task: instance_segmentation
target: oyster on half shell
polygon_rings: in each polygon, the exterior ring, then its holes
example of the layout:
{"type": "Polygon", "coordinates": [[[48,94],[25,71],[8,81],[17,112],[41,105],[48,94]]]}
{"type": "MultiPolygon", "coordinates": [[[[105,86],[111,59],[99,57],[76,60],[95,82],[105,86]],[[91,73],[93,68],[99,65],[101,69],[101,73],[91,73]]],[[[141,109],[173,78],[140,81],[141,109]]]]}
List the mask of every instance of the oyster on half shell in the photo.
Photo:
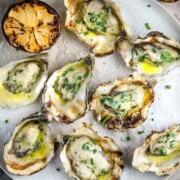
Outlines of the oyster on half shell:
{"type": "Polygon", "coordinates": [[[70,123],[77,119],[81,117],[85,114],[87,107],[87,87],[90,81],[92,73],[92,68],[93,64],[91,54],[90,56],[83,58],[78,61],[71,63],[67,64],[60,69],[54,72],[52,76],[50,77],[48,81],[42,98],[44,106],[47,111],[48,116],[50,120],[54,119],[58,121],[60,121],[64,123],[70,123]]]}
{"type": "Polygon", "coordinates": [[[8,171],[14,174],[23,175],[30,175],[35,173],[41,170],[46,167],[54,155],[55,142],[49,130],[48,126],[48,122],[47,118],[43,113],[39,112],[40,113],[35,113],[24,119],[21,123],[16,126],[9,141],[5,144],[4,151],[4,159],[6,167],[8,171]]]}
{"type": "Polygon", "coordinates": [[[13,61],[4,66],[0,67],[0,107],[16,108],[22,106],[27,105],[34,102],[37,99],[43,88],[48,75],[47,63],[47,59],[46,54],[41,54],[41,55],[29,57],[30,58],[14,61],[13,61]]]}
{"type": "Polygon", "coordinates": [[[109,0],[65,0],[65,5],[67,8],[67,14],[65,26],[76,34],[78,37],[92,48],[94,55],[101,56],[113,53],[115,48],[115,45],[118,39],[129,39],[130,37],[128,30],[125,24],[122,19],[119,8],[117,6],[113,1],[109,0]]]}
{"type": "Polygon", "coordinates": [[[89,124],[84,123],[81,128],[74,131],[68,136],[64,136],[64,141],[63,148],[60,154],[60,158],[62,162],[66,172],[68,176],[73,177],[79,180],[108,180],[112,180],[119,179],[124,166],[123,167],[122,155],[121,151],[111,138],[106,137],[102,138],[95,132],[89,124]]]}
{"type": "Polygon", "coordinates": [[[143,145],[137,148],[134,153],[132,165],[140,171],[142,172],[146,172],[150,171],[151,172],[155,172],[155,174],[160,176],[163,175],[167,175],[171,174],[177,170],[178,169],[180,169],[180,125],[175,125],[161,132],[153,132],[146,140],[143,145]]]}
{"type": "Polygon", "coordinates": [[[127,66],[140,72],[144,74],[151,75],[158,75],[165,74],[169,71],[175,67],[180,66],[180,42],[179,42],[174,39],[170,38],[159,32],[154,31],[149,33],[146,37],[137,39],[132,43],[129,41],[120,41],[118,44],[118,48],[120,53],[122,57],[125,61],[127,66]]]}
{"type": "Polygon", "coordinates": [[[147,80],[141,75],[137,73],[135,73],[127,78],[117,79],[115,81],[101,84],[97,89],[91,100],[90,109],[94,111],[97,121],[99,121],[101,125],[107,127],[105,128],[116,130],[123,131],[128,128],[132,128],[136,127],[144,122],[147,116],[147,112],[149,107],[154,100],[154,96],[153,87],[155,82],[147,80]]]}

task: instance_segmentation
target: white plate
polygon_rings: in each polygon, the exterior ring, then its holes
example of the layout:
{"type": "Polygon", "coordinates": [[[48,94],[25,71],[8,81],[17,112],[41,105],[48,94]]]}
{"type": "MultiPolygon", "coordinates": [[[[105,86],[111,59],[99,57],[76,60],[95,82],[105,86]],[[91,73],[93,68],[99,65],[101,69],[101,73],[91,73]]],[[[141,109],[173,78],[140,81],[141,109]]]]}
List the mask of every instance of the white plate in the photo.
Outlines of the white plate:
{"type": "MultiPolygon", "coordinates": [[[[153,130],[162,130],[170,126],[175,123],[179,123],[180,119],[179,115],[180,109],[180,85],[179,81],[180,73],[180,68],[176,68],[176,70],[161,78],[159,82],[155,88],[156,96],[154,104],[151,107],[148,114],[148,118],[145,123],[137,128],[127,131],[123,133],[110,131],[103,128],[93,119],[92,112],[88,112],[85,117],[84,117],[72,124],[68,125],[52,122],[50,126],[54,134],[67,134],[71,132],[73,128],[78,128],[83,121],[93,123],[94,129],[98,131],[100,135],[112,137],[122,150],[124,157],[125,168],[122,175],[122,180],[157,180],[166,178],[164,177],[157,177],[152,173],[147,173],[143,174],[132,168],[131,164],[132,160],[132,156],[134,149],[143,143],[146,136],[153,130]],[[138,135],[137,131],[144,129],[145,133],[141,135],[138,135]],[[167,84],[171,85],[171,89],[167,90],[163,87],[167,84]],[[133,139],[127,143],[125,140],[128,135],[133,139]],[[154,117],[154,121],[150,120],[154,117]]],[[[121,5],[123,16],[130,29],[133,34],[133,37],[144,36],[149,32],[145,27],[145,23],[148,22],[152,28],[152,30],[160,31],[169,36],[179,40],[180,28],[176,21],[163,9],[158,4],[151,0],[116,0],[117,5],[121,5]],[[148,3],[151,7],[147,7],[148,3]]],[[[18,109],[0,109],[0,165],[2,168],[11,178],[19,180],[57,180],[55,179],[65,180],[69,179],[65,174],[61,163],[59,160],[59,151],[57,151],[55,156],[48,166],[45,169],[38,173],[28,177],[22,177],[13,175],[7,172],[3,160],[3,145],[9,138],[16,124],[21,121],[21,119],[36,111],[40,110],[42,106],[41,99],[40,97],[35,103],[18,109]],[[5,119],[10,119],[8,124],[3,123],[5,119]],[[56,168],[60,168],[61,170],[57,172],[56,168]]],[[[56,69],[57,69],[68,62],[71,62],[89,53],[89,48],[84,43],[80,42],[74,34],[64,29],[63,29],[62,34],[54,46],[49,51],[51,57],[51,61],[49,65],[50,74],[56,69]]],[[[115,54],[101,58],[96,58],[96,63],[90,87],[90,91],[93,92],[99,83],[116,79],[114,78],[127,76],[133,72],[127,68],[117,52],[113,53],[115,54]]],[[[0,65],[3,65],[10,61],[22,58],[28,56],[29,54],[21,51],[17,51],[6,42],[2,34],[0,34],[0,65]]],[[[63,21],[65,18],[65,8],[62,0],[45,0],[63,16],[63,21]]],[[[8,7],[8,5],[13,2],[10,0],[2,0],[0,6],[0,8],[8,7]]],[[[0,17],[2,21],[2,12],[0,9],[0,17]]]]}

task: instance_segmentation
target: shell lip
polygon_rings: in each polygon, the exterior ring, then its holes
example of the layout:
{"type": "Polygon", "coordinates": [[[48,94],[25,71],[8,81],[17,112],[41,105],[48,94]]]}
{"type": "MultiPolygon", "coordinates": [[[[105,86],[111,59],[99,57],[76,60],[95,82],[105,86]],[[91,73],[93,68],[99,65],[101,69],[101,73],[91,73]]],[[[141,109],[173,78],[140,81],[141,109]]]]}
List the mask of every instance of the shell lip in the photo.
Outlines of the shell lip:
{"type": "Polygon", "coordinates": [[[36,59],[37,57],[37,60],[41,60],[46,66],[46,68],[48,68],[49,62],[49,54],[47,52],[44,52],[40,53],[27,57],[27,59],[36,59]]]}

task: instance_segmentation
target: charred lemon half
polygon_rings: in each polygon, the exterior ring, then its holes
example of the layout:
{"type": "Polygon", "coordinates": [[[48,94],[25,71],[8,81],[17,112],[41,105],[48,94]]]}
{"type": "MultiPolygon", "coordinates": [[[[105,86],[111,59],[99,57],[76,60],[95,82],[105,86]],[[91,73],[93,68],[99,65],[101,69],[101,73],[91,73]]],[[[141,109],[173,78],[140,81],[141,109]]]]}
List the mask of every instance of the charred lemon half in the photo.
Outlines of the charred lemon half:
{"type": "Polygon", "coordinates": [[[59,36],[60,34],[60,18],[56,11],[51,7],[45,3],[40,1],[36,1],[38,2],[25,2],[17,3],[11,6],[10,7],[5,16],[3,22],[2,28],[5,36],[7,40],[10,44],[16,48],[19,48],[29,52],[39,52],[47,49],[51,47],[55,42],[59,36]]]}

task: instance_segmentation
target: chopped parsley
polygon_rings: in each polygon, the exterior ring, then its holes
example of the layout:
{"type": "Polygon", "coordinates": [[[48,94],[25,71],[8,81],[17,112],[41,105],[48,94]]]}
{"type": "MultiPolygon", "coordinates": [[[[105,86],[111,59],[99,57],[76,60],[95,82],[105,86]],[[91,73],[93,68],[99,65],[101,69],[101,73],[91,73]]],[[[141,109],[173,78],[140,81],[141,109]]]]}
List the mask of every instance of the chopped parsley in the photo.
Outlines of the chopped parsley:
{"type": "Polygon", "coordinates": [[[105,125],[108,120],[109,120],[111,116],[110,115],[106,115],[101,121],[100,123],[101,125],[105,125]]]}
{"type": "Polygon", "coordinates": [[[77,20],[76,22],[77,24],[81,24],[83,22],[81,20],[77,20]]]}
{"type": "Polygon", "coordinates": [[[70,67],[68,68],[64,71],[64,72],[62,76],[66,76],[69,72],[74,71],[74,68],[70,67]]]}
{"type": "Polygon", "coordinates": [[[44,131],[44,127],[43,124],[40,123],[38,127],[40,131],[44,131]]]}
{"type": "Polygon", "coordinates": [[[105,101],[110,102],[108,103],[113,103],[114,102],[112,97],[109,96],[105,94],[100,95],[102,96],[101,101],[100,99],[101,103],[105,103],[105,101]]]}
{"type": "Polygon", "coordinates": [[[97,152],[96,145],[92,143],[88,142],[87,142],[82,145],[82,149],[85,151],[89,151],[93,153],[94,154],[98,153],[97,152]]]}
{"type": "Polygon", "coordinates": [[[60,95],[61,98],[65,101],[67,101],[72,100],[80,88],[82,84],[88,76],[90,72],[87,66],[84,62],[80,63],[78,64],[80,65],[74,67],[72,64],[72,66],[65,69],[61,77],[57,77],[56,81],[54,83],[53,87],[56,93],[60,95]],[[83,68],[83,70],[80,69],[83,68]]]}
{"type": "Polygon", "coordinates": [[[87,34],[88,36],[88,31],[84,32],[85,37],[87,34]]]}
{"type": "Polygon", "coordinates": [[[167,155],[167,151],[163,146],[160,151],[160,155],[165,156],[167,155]]]}
{"type": "Polygon", "coordinates": [[[101,170],[101,175],[103,175],[107,173],[108,172],[104,169],[101,170]]]}
{"type": "Polygon", "coordinates": [[[151,30],[151,25],[150,27],[149,23],[145,23],[145,26],[147,30],[151,30]]]}
{"type": "Polygon", "coordinates": [[[157,52],[155,48],[153,48],[150,50],[154,53],[156,53],[157,52]]]}
{"type": "Polygon", "coordinates": [[[140,131],[138,131],[138,134],[143,134],[144,132],[144,130],[140,131]]]}
{"type": "Polygon", "coordinates": [[[93,149],[93,154],[96,154],[97,150],[98,149],[93,149]]]}
{"type": "Polygon", "coordinates": [[[128,141],[132,140],[131,139],[131,137],[127,136],[126,139],[128,141]]]}
{"type": "Polygon", "coordinates": [[[92,157],[90,160],[92,166],[93,164],[94,166],[94,161],[92,157]]]}
{"type": "Polygon", "coordinates": [[[108,22],[107,24],[109,10],[105,9],[107,8],[102,8],[102,11],[98,13],[94,12],[89,12],[88,14],[89,20],[91,24],[91,28],[94,32],[98,31],[107,33],[106,32],[107,30],[108,22]]]}
{"type": "Polygon", "coordinates": [[[157,148],[153,149],[156,150],[153,152],[157,155],[165,156],[171,153],[171,151],[169,151],[170,149],[176,147],[177,145],[177,140],[176,142],[177,135],[176,137],[176,132],[172,131],[169,132],[165,135],[164,135],[158,139],[157,144],[158,142],[158,144],[157,148]]]}
{"type": "Polygon", "coordinates": [[[171,141],[170,142],[170,147],[172,148],[176,146],[176,142],[177,141],[173,140],[171,141]]]}
{"type": "Polygon", "coordinates": [[[169,85],[165,85],[165,89],[171,89],[171,86],[169,85]]]}
{"type": "Polygon", "coordinates": [[[90,149],[89,145],[90,147],[90,143],[85,143],[84,145],[83,143],[82,149],[86,151],[89,151],[90,149]]]}
{"type": "Polygon", "coordinates": [[[34,145],[33,151],[34,150],[35,151],[41,149],[41,140],[38,140],[34,145]]]}
{"type": "Polygon", "coordinates": [[[145,53],[145,54],[141,56],[138,58],[138,62],[145,62],[143,61],[150,58],[149,54],[145,53]]]}
{"type": "Polygon", "coordinates": [[[9,121],[8,119],[7,119],[3,122],[7,124],[9,121]]]}
{"type": "Polygon", "coordinates": [[[83,163],[86,164],[87,164],[87,160],[83,160],[83,163]]]}
{"type": "Polygon", "coordinates": [[[77,80],[81,80],[82,78],[82,76],[78,76],[77,79],[77,80]]]}
{"type": "Polygon", "coordinates": [[[79,90],[79,85],[75,83],[69,83],[68,79],[66,78],[64,81],[64,82],[61,87],[67,91],[74,93],[77,92],[78,88],[79,90]]]}
{"type": "Polygon", "coordinates": [[[57,171],[60,171],[60,168],[56,168],[57,171]]]}
{"type": "Polygon", "coordinates": [[[173,56],[172,58],[172,55],[168,52],[162,52],[160,57],[162,61],[169,62],[173,61],[174,60],[175,60],[173,56]]]}
{"type": "MultiPolygon", "coordinates": [[[[120,92],[117,92],[111,96],[110,96],[106,94],[102,94],[100,100],[101,103],[111,112],[117,116],[119,116],[121,118],[128,113],[128,111],[133,109],[137,106],[134,100],[133,101],[133,96],[131,91],[124,91],[120,92]],[[131,102],[131,107],[127,108],[129,109],[124,109],[124,104],[128,103],[126,102],[131,102]]],[[[109,116],[107,117],[103,117],[105,118],[101,120],[103,126],[105,124],[107,120],[109,120],[110,117],[109,116]]]]}

